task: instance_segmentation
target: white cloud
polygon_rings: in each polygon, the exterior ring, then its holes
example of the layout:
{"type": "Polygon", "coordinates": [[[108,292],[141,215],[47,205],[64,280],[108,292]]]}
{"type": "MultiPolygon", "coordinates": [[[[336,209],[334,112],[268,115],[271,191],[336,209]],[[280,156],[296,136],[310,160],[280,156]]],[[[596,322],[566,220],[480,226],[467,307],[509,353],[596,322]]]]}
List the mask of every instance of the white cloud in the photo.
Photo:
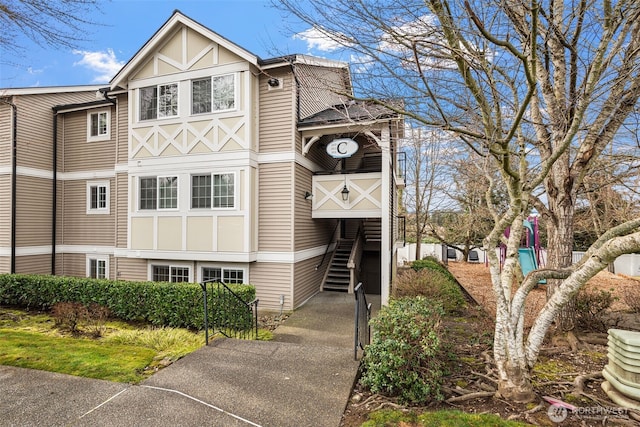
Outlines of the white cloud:
{"type": "Polygon", "coordinates": [[[75,66],[83,66],[91,70],[97,74],[93,81],[95,83],[106,83],[123,67],[124,63],[123,61],[118,61],[113,50],[108,48],[107,51],[94,51],[96,52],[75,50],[74,49],[73,54],[78,55],[82,55],[82,59],[72,64],[75,66]]]}
{"type": "Polygon", "coordinates": [[[342,47],[340,44],[330,38],[323,32],[316,28],[310,28],[302,32],[295,34],[292,38],[306,42],[308,51],[315,49],[324,52],[332,52],[342,47]]]}

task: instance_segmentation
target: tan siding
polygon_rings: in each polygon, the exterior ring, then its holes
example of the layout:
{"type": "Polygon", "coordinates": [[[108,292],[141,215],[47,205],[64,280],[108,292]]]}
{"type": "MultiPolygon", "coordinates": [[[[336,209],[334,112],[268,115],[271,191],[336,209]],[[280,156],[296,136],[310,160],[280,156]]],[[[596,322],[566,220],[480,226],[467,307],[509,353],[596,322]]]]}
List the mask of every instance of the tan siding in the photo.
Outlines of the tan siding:
{"type": "Polygon", "coordinates": [[[118,280],[145,281],[148,279],[147,272],[147,260],[143,259],[125,258],[116,258],[111,260],[112,265],[112,269],[115,269],[115,275],[113,278],[118,280]]]}
{"type": "Polygon", "coordinates": [[[281,163],[277,164],[261,164],[259,170],[259,251],[291,251],[293,246],[291,239],[292,209],[291,203],[292,187],[292,177],[293,171],[290,163],[281,163]]]}
{"type": "Polygon", "coordinates": [[[324,275],[324,269],[321,268],[316,271],[315,266],[319,264],[322,256],[310,259],[295,264],[294,273],[294,281],[295,285],[294,292],[294,307],[297,308],[309,298],[318,292],[324,275]]]}
{"type": "Polygon", "coordinates": [[[18,165],[34,168],[52,170],[53,122],[52,106],[59,105],[95,101],[95,92],[75,92],[73,93],[63,93],[19,96],[15,98],[15,102],[18,107],[18,130],[17,134],[18,150],[18,165]]]}
{"type": "Polygon", "coordinates": [[[16,273],[23,274],[51,274],[51,256],[48,254],[41,255],[21,256],[16,257],[16,273]]]}
{"type": "Polygon", "coordinates": [[[86,277],[86,255],[82,254],[67,254],[69,253],[63,255],[63,271],[57,273],[65,276],[86,277]]]}
{"type": "Polygon", "coordinates": [[[16,221],[16,242],[17,246],[38,246],[51,244],[52,208],[52,180],[18,175],[17,180],[16,221]]]}
{"type": "Polygon", "coordinates": [[[94,110],[89,110],[69,113],[65,114],[64,123],[64,164],[61,172],[68,172],[98,170],[110,170],[114,168],[115,154],[115,115],[114,108],[111,107],[110,140],[104,141],[87,142],[87,115],[94,110]]]}
{"type": "Polygon", "coordinates": [[[0,274],[10,273],[10,257],[6,256],[8,257],[0,257],[0,274]]]}
{"type": "Polygon", "coordinates": [[[0,166],[6,166],[11,165],[11,152],[13,132],[12,119],[13,115],[11,106],[0,102],[0,166]]]}
{"type": "Polygon", "coordinates": [[[299,98],[300,96],[300,119],[303,119],[328,108],[340,104],[347,99],[337,94],[340,91],[347,91],[347,78],[345,69],[341,68],[332,68],[298,64],[294,69],[300,85],[299,98]]]}
{"type": "Polygon", "coordinates": [[[296,191],[294,199],[295,207],[295,251],[326,245],[335,226],[335,220],[312,219],[311,215],[312,201],[304,199],[304,192],[309,191],[312,187],[312,177],[311,172],[301,166],[296,164],[295,172],[295,187],[296,191]]]}
{"type": "Polygon", "coordinates": [[[294,308],[291,298],[291,294],[292,272],[293,268],[292,264],[268,263],[254,263],[250,265],[250,283],[256,287],[256,295],[259,300],[259,308],[270,310],[280,310],[280,296],[284,294],[284,310],[291,310],[294,308]]]}
{"type": "Polygon", "coordinates": [[[10,237],[11,229],[11,175],[5,174],[7,175],[0,175],[0,247],[9,247],[11,239],[10,237]]]}
{"type": "Polygon", "coordinates": [[[283,80],[283,89],[268,90],[268,76],[263,76],[260,80],[260,100],[259,123],[259,151],[263,153],[267,152],[292,151],[294,142],[292,138],[296,121],[295,112],[296,107],[294,99],[295,83],[292,76],[289,72],[288,74],[275,74],[272,76],[283,80]]]}
{"type": "Polygon", "coordinates": [[[127,214],[128,204],[128,174],[117,174],[115,180],[115,196],[113,200],[114,204],[112,204],[112,212],[115,212],[116,216],[116,247],[121,248],[127,248],[127,238],[128,218],[127,214]]]}
{"type": "Polygon", "coordinates": [[[117,136],[116,146],[117,156],[116,163],[126,163],[128,159],[128,105],[128,95],[120,95],[117,99],[117,103],[116,114],[117,118],[115,132],[117,136]]]}
{"type": "MultiPolygon", "coordinates": [[[[87,181],[82,180],[64,181],[64,200],[63,215],[65,226],[62,244],[71,245],[87,245],[110,246],[114,246],[114,235],[115,215],[111,206],[110,214],[87,214],[86,210],[87,206],[87,181]]],[[[113,178],[110,182],[110,201],[114,199],[115,195],[114,190],[114,182],[113,178]]]]}

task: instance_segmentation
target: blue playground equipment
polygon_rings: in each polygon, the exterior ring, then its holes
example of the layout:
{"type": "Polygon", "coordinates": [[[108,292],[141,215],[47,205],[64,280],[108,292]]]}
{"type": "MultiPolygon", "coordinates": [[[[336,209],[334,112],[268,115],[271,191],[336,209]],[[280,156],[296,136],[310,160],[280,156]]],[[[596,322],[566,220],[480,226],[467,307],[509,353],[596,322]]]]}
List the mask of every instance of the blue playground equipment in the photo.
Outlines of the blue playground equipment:
{"type": "MultiPolygon", "coordinates": [[[[538,218],[534,216],[529,218],[523,222],[523,225],[526,230],[522,245],[519,249],[519,262],[524,276],[541,266],[541,248],[539,240],[538,218]]],[[[501,253],[504,258],[505,255],[506,247],[501,247],[501,253]]],[[[546,284],[546,280],[540,280],[538,284],[546,284]]],[[[509,229],[506,230],[504,235],[509,236],[509,229]]]]}

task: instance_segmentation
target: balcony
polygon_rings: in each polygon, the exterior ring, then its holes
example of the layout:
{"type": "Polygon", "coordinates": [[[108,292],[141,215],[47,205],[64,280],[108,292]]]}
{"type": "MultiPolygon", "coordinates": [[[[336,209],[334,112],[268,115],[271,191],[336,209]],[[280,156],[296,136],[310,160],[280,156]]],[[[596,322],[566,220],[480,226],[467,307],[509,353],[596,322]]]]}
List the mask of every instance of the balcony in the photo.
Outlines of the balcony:
{"type": "MultiPolygon", "coordinates": [[[[325,175],[314,175],[312,179],[312,218],[380,218],[382,214],[382,172],[367,172],[365,173],[349,173],[325,175]]],[[[384,199],[388,204],[388,195],[384,199]]]]}

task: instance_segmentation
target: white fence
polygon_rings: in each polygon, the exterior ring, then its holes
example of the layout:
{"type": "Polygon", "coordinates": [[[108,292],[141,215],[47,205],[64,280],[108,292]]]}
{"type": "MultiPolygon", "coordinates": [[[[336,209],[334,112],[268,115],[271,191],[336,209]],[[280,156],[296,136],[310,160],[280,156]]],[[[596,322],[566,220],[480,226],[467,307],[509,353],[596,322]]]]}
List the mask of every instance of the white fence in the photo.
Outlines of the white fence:
{"type": "MultiPolygon", "coordinates": [[[[640,276],[640,254],[625,254],[617,258],[614,263],[615,273],[631,276],[640,276]]],[[[416,244],[412,243],[398,249],[398,264],[401,266],[416,259],[416,244]]],[[[421,244],[420,259],[430,256],[434,257],[442,261],[443,259],[443,250],[441,244],[421,244]]],[[[481,249],[475,249],[478,256],[478,262],[485,263],[486,252],[481,249]]],[[[572,259],[574,263],[579,262],[585,252],[574,251],[572,259]]],[[[462,252],[449,248],[449,250],[455,251],[456,261],[462,261],[462,252]]],[[[541,251],[541,257],[545,262],[546,258],[546,250],[541,251]]],[[[445,248],[444,257],[448,256],[445,248]]]]}

